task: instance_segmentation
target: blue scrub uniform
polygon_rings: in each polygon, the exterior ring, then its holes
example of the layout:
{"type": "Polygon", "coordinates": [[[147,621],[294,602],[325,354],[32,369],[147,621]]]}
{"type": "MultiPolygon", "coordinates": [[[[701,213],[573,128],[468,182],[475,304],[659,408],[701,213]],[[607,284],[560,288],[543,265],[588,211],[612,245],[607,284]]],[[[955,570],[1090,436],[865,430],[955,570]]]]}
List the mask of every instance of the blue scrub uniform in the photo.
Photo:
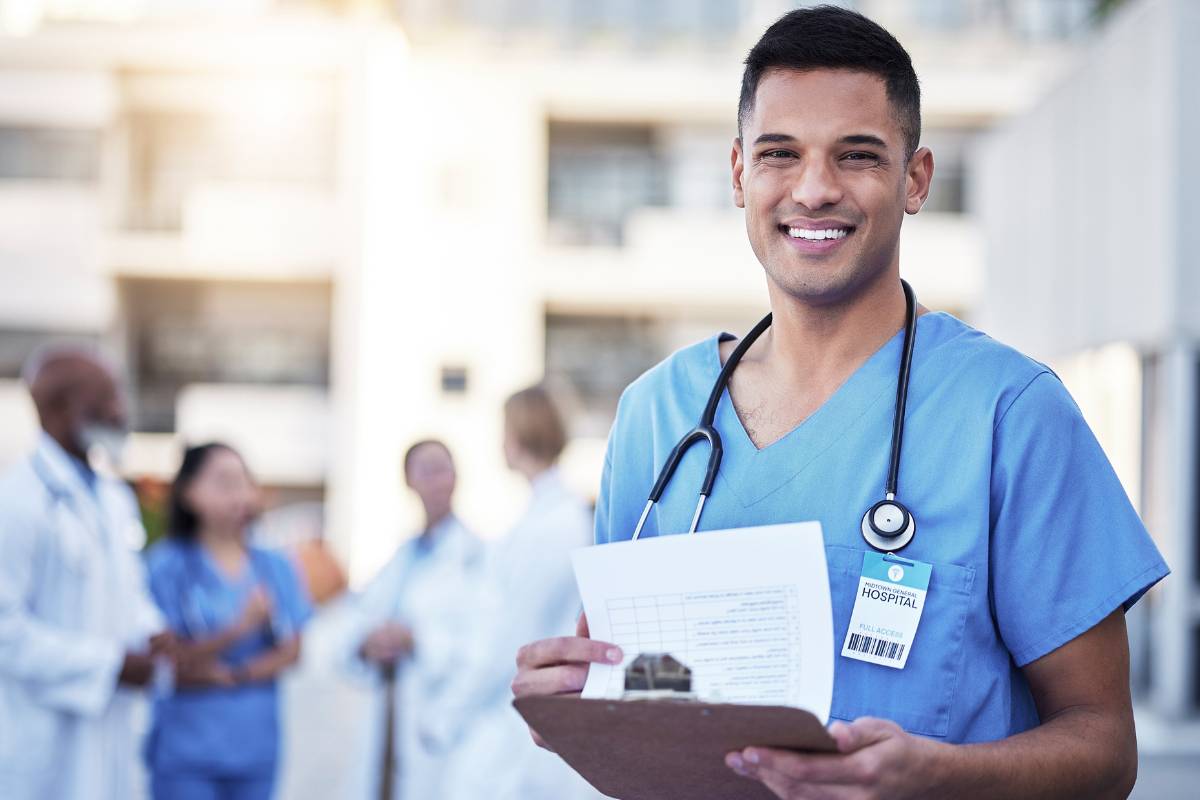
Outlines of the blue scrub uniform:
{"type": "MultiPolygon", "coordinates": [[[[156,701],[153,726],[145,750],[152,777],[152,790],[156,800],[191,800],[212,799],[265,800],[271,796],[278,758],[279,731],[277,686],[275,680],[227,688],[181,689],[156,701]]],[[[272,606],[271,626],[237,641],[219,657],[229,667],[244,665],[274,647],[276,637],[289,637],[298,632],[311,613],[311,603],[291,564],[282,555],[251,547],[247,569],[235,580],[226,576],[199,545],[171,540],[155,545],[149,556],[150,589],[167,619],[170,629],[182,638],[204,639],[237,622],[254,587],[265,588],[272,606]]]]}
{"type": "MultiPolygon", "coordinates": [[[[848,721],[866,715],[892,719],[910,732],[951,742],[993,741],[1036,726],[1040,719],[1020,668],[1079,636],[1119,607],[1128,608],[1168,571],[1099,445],[1063,385],[1050,370],[943,313],[927,313],[918,319],[898,494],[917,520],[916,537],[899,555],[933,564],[929,593],[906,668],[901,670],[836,656],[832,717],[848,721]]],[[[759,451],[749,439],[726,393],[714,421],[724,443],[724,461],[701,520],[701,531],[807,520],[822,522],[832,595],[836,653],[841,653],[867,545],[859,532],[863,512],[882,498],[887,469],[902,333],[897,334],[859,368],[819,410],[780,440],[759,451]]],[[[696,424],[721,366],[716,336],[676,353],[634,382],[622,397],[608,446],[596,516],[597,543],[629,539],[659,471],[673,445],[696,424]]],[[[641,535],[684,533],[690,525],[708,454],[702,443],[690,449],[641,535]]]]}

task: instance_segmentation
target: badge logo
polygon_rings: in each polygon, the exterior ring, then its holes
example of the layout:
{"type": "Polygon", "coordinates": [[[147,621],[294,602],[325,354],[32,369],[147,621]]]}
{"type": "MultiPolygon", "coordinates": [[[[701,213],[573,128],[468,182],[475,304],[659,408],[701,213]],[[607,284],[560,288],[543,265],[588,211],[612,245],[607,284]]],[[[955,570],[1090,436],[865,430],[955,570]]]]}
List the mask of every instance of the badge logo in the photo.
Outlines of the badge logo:
{"type": "Polygon", "coordinates": [[[892,565],[888,570],[887,574],[889,579],[894,582],[899,582],[904,576],[904,569],[899,565],[892,565]]]}

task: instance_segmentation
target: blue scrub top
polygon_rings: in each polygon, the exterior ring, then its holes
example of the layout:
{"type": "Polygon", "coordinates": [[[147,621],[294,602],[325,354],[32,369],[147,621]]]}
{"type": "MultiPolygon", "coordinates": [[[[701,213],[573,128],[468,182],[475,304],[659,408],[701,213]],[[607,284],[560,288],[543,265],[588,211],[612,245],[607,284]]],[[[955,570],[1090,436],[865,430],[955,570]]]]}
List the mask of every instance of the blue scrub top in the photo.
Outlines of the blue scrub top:
{"type": "MultiPolygon", "coordinates": [[[[892,719],[910,732],[958,743],[996,740],[1036,726],[1040,719],[1020,668],[1074,639],[1120,607],[1128,608],[1169,571],[1076,405],[1052,371],[944,313],[927,313],[918,319],[898,494],[917,520],[916,538],[899,555],[933,564],[929,593],[907,666],[901,670],[840,657],[866,549],[860,528],[863,512],[882,498],[887,469],[902,334],[898,333],[858,369],[819,410],[780,440],[759,451],[750,440],[725,393],[714,421],[724,443],[724,460],[701,521],[701,531],[809,520],[822,522],[832,595],[836,659],[832,717],[848,721],[866,715],[892,719]]],[[[720,368],[719,342],[725,333],[679,351],[632,383],[622,396],[608,446],[596,516],[596,543],[630,539],[659,470],[676,442],[697,423],[720,368]]],[[[689,450],[641,535],[685,533],[691,521],[709,452],[702,442],[689,450]]]]}
{"type": "MultiPolygon", "coordinates": [[[[254,587],[264,586],[272,605],[271,630],[264,629],[242,638],[220,655],[220,660],[233,668],[248,663],[275,646],[274,636],[289,638],[297,633],[311,614],[311,601],[290,562],[278,553],[250,547],[247,570],[235,580],[225,575],[199,545],[169,539],[153,547],[148,558],[150,588],[172,631],[183,638],[204,639],[237,622],[254,587]]],[[[234,777],[273,774],[277,763],[279,734],[277,689],[275,680],[226,688],[181,689],[156,701],[154,723],[146,745],[147,762],[154,772],[234,777]]]]}

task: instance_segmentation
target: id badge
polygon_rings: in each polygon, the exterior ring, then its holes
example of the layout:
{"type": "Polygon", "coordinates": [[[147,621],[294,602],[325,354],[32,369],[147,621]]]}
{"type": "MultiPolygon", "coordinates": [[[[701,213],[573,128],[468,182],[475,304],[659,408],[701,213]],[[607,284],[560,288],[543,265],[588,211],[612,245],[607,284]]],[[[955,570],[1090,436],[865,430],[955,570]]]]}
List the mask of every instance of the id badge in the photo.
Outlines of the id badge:
{"type": "Polygon", "coordinates": [[[867,551],[864,556],[857,594],[841,656],[898,669],[904,669],[910,653],[925,603],[932,565],[899,557],[890,553],[867,551]]]}

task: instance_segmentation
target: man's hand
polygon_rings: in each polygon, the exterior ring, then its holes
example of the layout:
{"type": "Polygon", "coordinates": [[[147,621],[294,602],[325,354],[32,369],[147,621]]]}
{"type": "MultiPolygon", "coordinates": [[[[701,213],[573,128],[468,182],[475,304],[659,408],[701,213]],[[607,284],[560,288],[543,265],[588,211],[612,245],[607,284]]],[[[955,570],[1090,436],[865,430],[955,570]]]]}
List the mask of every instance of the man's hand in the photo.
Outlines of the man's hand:
{"type": "Polygon", "coordinates": [[[118,677],[118,684],[136,687],[144,687],[148,685],[154,675],[154,656],[145,652],[126,652],[118,677]]]}
{"type": "Polygon", "coordinates": [[[391,665],[413,652],[414,642],[412,630],[407,626],[400,623],[390,622],[379,627],[366,638],[360,648],[360,654],[366,661],[381,665],[391,665]]]}
{"type": "Polygon", "coordinates": [[[839,746],[837,754],[819,754],[755,747],[727,754],[726,764],[743,776],[760,781],[780,798],[823,798],[852,800],[872,800],[882,798],[901,800],[926,794],[930,785],[931,772],[939,750],[948,746],[908,734],[893,722],[865,717],[851,723],[835,722],[828,730],[839,746]]]}
{"type": "MultiPolygon", "coordinates": [[[[562,694],[582,691],[590,663],[620,664],[623,655],[616,645],[590,640],[586,615],[581,615],[577,624],[576,636],[551,638],[525,645],[518,652],[516,661],[518,670],[511,687],[515,697],[562,694]]],[[[530,734],[539,746],[549,749],[537,732],[530,729],[530,734]]]]}
{"type": "Polygon", "coordinates": [[[166,630],[151,636],[148,641],[149,648],[151,656],[163,656],[167,658],[174,658],[179,646],[179,641],[175,634],[170,630],[166,630]]]}

